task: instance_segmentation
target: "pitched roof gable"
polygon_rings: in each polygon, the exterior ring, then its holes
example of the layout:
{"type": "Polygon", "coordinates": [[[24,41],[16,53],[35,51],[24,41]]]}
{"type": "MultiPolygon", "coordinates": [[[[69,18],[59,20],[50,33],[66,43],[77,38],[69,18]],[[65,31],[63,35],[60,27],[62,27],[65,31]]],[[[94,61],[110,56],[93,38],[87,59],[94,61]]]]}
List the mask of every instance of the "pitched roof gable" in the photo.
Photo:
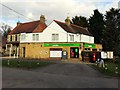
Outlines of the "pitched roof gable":
{"type": "Polygon", "coordinates": [[[71,26],[69,26],[62,22],[55,20],[54,20],[59,26],[63,28],[66,32],[73,33],[78,34],[76,33],[87,35],[92,36],[92,35],[89,31],[82,27],[72,24],[69,25],[71,26]]]}
{"type": "Polygon", "coordinates": [[[11,35],[12,34],[27,33],[30,33],[35,32],[33,33],[37,32],[41,32],[48,26],[46,24],[40,23],[40,20],[31,22],[23,23],[22,23],[14,28],[9,34],[11,35]],[[38,27],[38,28],[37,29],[37,27],[38,27]]]}

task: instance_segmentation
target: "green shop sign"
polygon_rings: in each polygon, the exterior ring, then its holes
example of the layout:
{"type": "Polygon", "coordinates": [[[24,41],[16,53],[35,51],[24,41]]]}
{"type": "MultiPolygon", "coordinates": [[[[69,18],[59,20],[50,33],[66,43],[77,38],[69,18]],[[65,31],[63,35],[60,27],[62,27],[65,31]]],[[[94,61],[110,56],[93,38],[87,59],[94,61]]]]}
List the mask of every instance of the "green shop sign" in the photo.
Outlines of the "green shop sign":
{"type": "Polygon", "coordinates": [[[64,43],[66,44],[63,43],[61,44],[44,44],[42,45],[46,47],[49,46],[77,46],[78,47],[82,45],[78,43],[64,43]]]}
{"type": "Polygon", "coordinates": [[[94,44],[86,44],[85,42],[84,47],[85,48],[96,48],[96,45],[94,44]]]}

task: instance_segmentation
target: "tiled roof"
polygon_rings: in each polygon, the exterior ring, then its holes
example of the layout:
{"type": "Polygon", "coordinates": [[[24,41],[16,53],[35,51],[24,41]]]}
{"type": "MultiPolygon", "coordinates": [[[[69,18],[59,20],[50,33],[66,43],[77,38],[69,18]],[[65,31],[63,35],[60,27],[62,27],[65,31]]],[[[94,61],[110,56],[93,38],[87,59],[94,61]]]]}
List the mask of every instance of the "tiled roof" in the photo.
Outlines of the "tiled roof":
{"type": "Polygon", "coordinates": [[[39,19],[38,21],[29,22],[25,23],[22,23],[14,28],[9,34],[11,35],[12,34],[27,33],[31,33],[34,32],[34,33],[38,32],[42,32],[47,26],[46,24],[42,23],[41,24],[39,19]]]}
{"type": "Polygon", "coordinates": [[[73,33],[78,34],[76,33],[87,35],[92,36],[92,35],[89,31],[82,27],[72,24],[69,25],[71,26],[69,26],[62,22],[54,20],[59,26],[63,28],[66,32],[73,33]]]}

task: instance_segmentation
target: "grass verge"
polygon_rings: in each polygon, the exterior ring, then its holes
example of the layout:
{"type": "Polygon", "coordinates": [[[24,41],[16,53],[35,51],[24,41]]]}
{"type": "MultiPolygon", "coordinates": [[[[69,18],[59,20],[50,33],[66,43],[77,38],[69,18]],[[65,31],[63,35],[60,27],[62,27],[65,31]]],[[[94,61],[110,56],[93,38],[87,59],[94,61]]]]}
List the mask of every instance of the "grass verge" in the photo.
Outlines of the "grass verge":
{"type": "Polygon", "coordinates": [[[51,64],[56,64],[52,62],[47,62],[33,61],[28,61],[18,60],[20,61],[16,60],[3,60],[2,62],[2,66],[7,67],[21,68],[26,69],[34,69],[39,67],[43,67],[51,64]]]}
{"type": "Polygon", "coordinates": [[[96,70],[97,70],[105,75],[115,77],[120,77],[120,63],[108,62],[106,62],[104,63],[108,65],[106,67],[108,68],[106,69],[102,67],[98,67],[98,66],[94,64],[88,65],[91,67],[95,69],[96,70]],[[117,70],[116,68],[117,66],[117,70]],[[117,72],[119,73],[116,73],[117,72]]]}

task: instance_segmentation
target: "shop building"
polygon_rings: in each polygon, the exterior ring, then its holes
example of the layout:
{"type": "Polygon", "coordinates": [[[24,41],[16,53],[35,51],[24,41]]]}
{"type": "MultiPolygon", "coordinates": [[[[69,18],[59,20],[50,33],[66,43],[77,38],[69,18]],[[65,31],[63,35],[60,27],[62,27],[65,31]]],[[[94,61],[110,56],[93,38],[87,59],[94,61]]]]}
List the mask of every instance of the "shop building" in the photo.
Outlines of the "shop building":
{"type": "Polygon", "coordinates": [[[91,51],[95,50],[97,51],[102,50],[102,45],[98,44],[94,44],[94,38],[89,31],[85,28],[75,25],[71,24],[68,16],[65,20],[65,22],[61,22],[56,20],[53,20],[50,25],[46,26],[45,22],[45,18],[43,15],[42,21],[42,25],[36,24],[35,22],[31,22],[27,23],[27,25],[23,23],[23,24],[19,25],[23,27],[20,27],[15,30],[13,30],[14,32],[14,34],[19,34],[19,53],[18,53],[20,58],[44,58],[48,59],[53,58],[62,59],[60,58],[69,59],[81,59],[81,52],[84,51],[91,51]],[[30,31],[32,32],[27,32],[30,31]],[[24,28],[25,27],[27,28],[24,28]]]}

